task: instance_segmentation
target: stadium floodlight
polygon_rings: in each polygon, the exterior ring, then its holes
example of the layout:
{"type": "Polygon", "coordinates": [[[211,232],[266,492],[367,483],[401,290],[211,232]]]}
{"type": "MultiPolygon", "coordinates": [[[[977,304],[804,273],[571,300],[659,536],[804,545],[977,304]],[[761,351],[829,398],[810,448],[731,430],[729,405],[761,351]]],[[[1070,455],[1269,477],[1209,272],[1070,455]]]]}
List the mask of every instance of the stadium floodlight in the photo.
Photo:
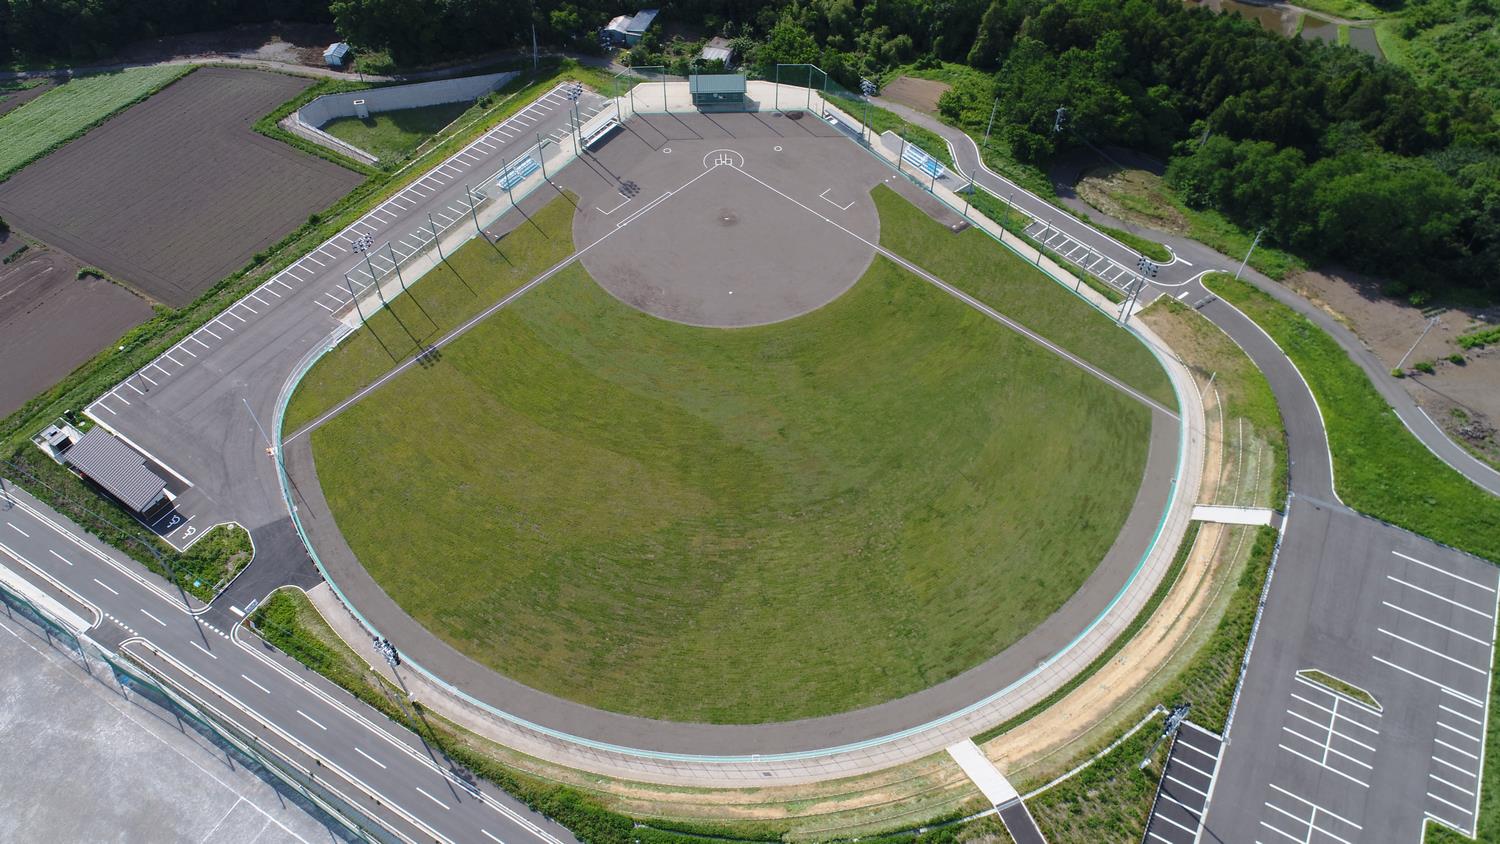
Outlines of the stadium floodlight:
{"type": "Polygon", "coordinates": [[[348,272],[343,274],[346,282],[346,286],[360,318],[362,324],[366,322],[359,304],[357,295],[354,290],[348,272]]]}
{"type": "Polygon", "coordinates": [[[383,292],[380,287],[378,278],[373,268],[370,258],[370,252],[373,247],[373,237],[368,234],[364,234],[352,241],[350,246],[351,250],[363,256],[367,267],[367,271],[380,299],[384,304],[383,292]]]}
{"type": "Polygon", "coordinates": [[[1192,704],[1184,703],[1170,710],[1164,720],[1162,731],[1139,765],[1139,769],[1144,770],[1148,765],[1163,741],[1176,735],[1190,710],[1192,704]]]}
{"type": "Polygon", "coordinates": [[[401,287],[403,292],[407,292],[404,283],[404,279],[399,266],[399,262],[395,253],[392,243],[388,241],[387,244],[388,253],[392,264],[398,277],[398,281],[401,287]]]}
{"type": "Polygon", "coordinates": [[[868,136],[870,130],[869,115],[870,104],[869,99],[877,93],[877,86],[872,80],[862,77],[860,81],[860,90],[865,99],[864,104],[865,117],[864,122],[864,132],[862,136],[866,139],[866,144],[870,142],[868,136]]]}
{"type": "Polygon", "coordinates": [[[578,113],[577,104],[584,90],[584,86],[577,82],[572,82],[564,86],[563,93],[570,103],[579,151],[582,152],[581,125],[581,120],[578,113]]]}
{"type": "Polygon", "coordinates": [[[434,243],[436,246],[441,260],[446,261],[446,257],[443,253],[440,240],[439,233],[437,229],[431,212],[428,212],[429,225],[433,238],[434,243]]]}

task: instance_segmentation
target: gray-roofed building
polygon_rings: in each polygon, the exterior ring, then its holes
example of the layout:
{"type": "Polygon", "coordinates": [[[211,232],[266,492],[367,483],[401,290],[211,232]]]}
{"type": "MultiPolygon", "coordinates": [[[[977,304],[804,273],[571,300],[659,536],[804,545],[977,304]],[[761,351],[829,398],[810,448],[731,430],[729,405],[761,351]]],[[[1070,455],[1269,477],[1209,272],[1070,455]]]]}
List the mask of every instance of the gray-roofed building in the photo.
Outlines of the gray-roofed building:
{"type": "Polygon", "coordinates": [[[611,20],[600,33],[601,41],[608,46],[633,46],[638,43],[652,24],[659,13],[658,9],[639,10],[635,15],[620,15],[611,20]]]}
{"type": "Polygon", "coordinates": [[[97,425],[64,452],[64,458],[73,468],[131,509],[143,513],[162,500],[166,493],[166,482],[146,465],[142,455],[97,425]]]}
{"type": "Polygon", "coordinates": [[[743,74],[696,74],[689,76],[689,88],[693,104],[699,108],[716,106],[743,107],[747,90],[747,80],[743,74]]]}
{"type": "Polygon", "coordinates": [[[733,58],[733,49],[729,40],[719,35],[710,39],[700,51],[699,58],[705,61],[721,61],[725,67],[731,67],[733,58]]]}
{"type": "Polygon", "coordinates": [[[352,53],[352,48],[347,42],[335,42],[327,47],[323,53],[324,60],[328,67],[335,68],[342,68],[350,58],[352,53]]]}

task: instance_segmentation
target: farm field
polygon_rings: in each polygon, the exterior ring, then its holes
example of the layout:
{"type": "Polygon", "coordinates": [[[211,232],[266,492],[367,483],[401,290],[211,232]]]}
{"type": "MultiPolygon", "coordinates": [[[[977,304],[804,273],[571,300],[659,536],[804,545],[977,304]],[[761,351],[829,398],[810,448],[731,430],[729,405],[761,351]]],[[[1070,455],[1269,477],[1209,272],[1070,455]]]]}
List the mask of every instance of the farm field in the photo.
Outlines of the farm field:
{"type": "Polygon", "coordinates": [[[319,478],[342,533],[374,578],[414,618],[465,653],[532,687],[602,708],[671,720],[748,723],[818,716],[878,703],[937,684],[1001,651],[1062,605],[1105,556],[1129,510],[1145,467],[1148,409],[880,258],[847,294],[814,312],[772,325],[726,331],[657,320],[614,299],[576,263],[445,347],[438,365],[407,370],[312,433],[319,478]]]}
{"type": "Polygon", "coordinates": [[[472,103],[460,102],[372,114],[367,120],[354,117],[336,119],[321,127],[324,131],[365,151],[384,161],[398,160],[417,148],[426,139],[441,130],[471,107],[472,103]]]}
{"type": "MultiPolygon", "coordinates": [[[[12,413],[33,396],[52,385],[130,329],[153,316],[151,307],[141,297],[98,277],[75,278],[79,266],[70,258],[51,249],[31,247],[0,267],[0,360],[26,361],[26,366],[8,366],[0,376],[0,417],[12,413]]],[[[13,255],[22,238],[13,232],[8,237],[0,236],[0,255],[13,255]]]]}
{"type": "MultiPolygon", "coordinates": [[[[181,66],[141,68],[80,78],[51,89],[0,117],[0,178],[7,177],[48,151],[68,141],[115,112],[145,97],[189,72],[190,68],[181,66]]],[[[25,91],[11,96],[26,96],[25,91]]]]}
{"type": "MultiPolygon", "coordinates": [[[[308,86],[309,80],[256,71],[204,67],[13,176],[0,187],[0,214],[35,236],[105,270],[155,300],[174,307],[184,305],[302,223],[311,212],[323,209],[362,181],[357,174],[253,132],[253,122],[308,86]]],[[[23,116],[80,82],[67,84],[0,119],[0,132],[16,117],[23,116]]]]}

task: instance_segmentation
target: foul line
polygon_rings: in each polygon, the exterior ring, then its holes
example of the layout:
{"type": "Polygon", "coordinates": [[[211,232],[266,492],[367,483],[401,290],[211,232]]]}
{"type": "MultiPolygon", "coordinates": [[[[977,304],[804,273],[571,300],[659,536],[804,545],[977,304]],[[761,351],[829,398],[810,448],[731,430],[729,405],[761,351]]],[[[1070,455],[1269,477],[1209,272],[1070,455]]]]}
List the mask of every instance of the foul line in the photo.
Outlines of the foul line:
{"type": "Polygon", "coordinates": [[[647,206],[637,211],[614,228],[580,249],[575,251],[535,278],[484,310],[431,345],[423,352],[410,358],[300,430],[282,440],[282,446],[314,430],[393,378],[426,357],[426,352],[443,347],[467,332],[480,322],[561,271],[587,252],[620,231],[640,216],[688,187],[721,165],[715,165],[690,179],[674,191],[670,191],[647,206]]]}
{"type": "Polygon", "coordinates": [[[878,253],[989,317],[1096,377],[1136,400],[1175,419],[1179,418],[1178,414],[1146,396],[1034,332],[891,251],[865,238],[739,167],[728,165],[747,177],[874,249],[878,253]]]}

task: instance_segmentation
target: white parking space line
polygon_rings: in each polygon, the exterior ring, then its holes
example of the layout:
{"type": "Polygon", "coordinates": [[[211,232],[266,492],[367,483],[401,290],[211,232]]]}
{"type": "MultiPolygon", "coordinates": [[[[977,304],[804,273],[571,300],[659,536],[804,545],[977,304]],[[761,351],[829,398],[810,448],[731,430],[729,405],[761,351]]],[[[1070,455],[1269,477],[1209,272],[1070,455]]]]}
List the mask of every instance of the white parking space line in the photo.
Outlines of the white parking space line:
{"type": "Polygon", "coordinates": [[[1378,656],[1372,656],[1376,661],[1430,684],[1460,699],[1478,706],[1484,706],[1483,702],[1471,696],[1456,690],[1440,682],[1378,656]]]}
{"type": "Polygon", "coordinates": [[[1482,674],[1486,673],[1485,669],[1475,667],[1460,659],[1453,657],[1435,649],[1389,631],[1384,628],[1377,628],[1378,632],[1396,639],[1466,669],[1482,674]]]}
{"type": "Polygon", "coordinates": [[[1171,781],[1200,795],[1207,797],[1207,793],[1200,789],[1182,780],[1168,774],[1166,778],[1171,781]]]}
{"type": "Polygon", "coordinates": [[[1460,602],[1436,593],[1392,575],[1387,575],[1388,579],[1402,585],[1459,608],[1475,614],[1487,619],[1491,618],[1490,613],[1476,609],[1460,602]]]}
{"type": "Polygon", "coordinates": [[[1369,784],[1353,776],[1290,747],[1283,743],[1278,743],[1278,747],[1318,767],[1325,769],[1362,787],[1369,788],[1369,784]]]}
{"type": "Polygon", "coordinates": [[[1435,755],[1431,757],[1433,761],[1437,762],[1462,773],[1471,778],[1475,778],[1474,772],[1470,770],[1435,755]]]}
{"type": "Polygon", "coordinates": [[[1429,778],[1444,785],[1466,794],[1472,797],[1476,793],[1472,790],[1458,785],[1440,777],[1435,774],[1429,773],[1429,778]]]}
{"type": "Polygon", "coordinates": [[[1466,814],[1471,814],[1469,809],[1452,802],[1428,791],[1426,796],[1450,807],[1458,810],[1466,814]]]}
{"type": "Polygon", "coordinates": [[[1433,742],[1477,762],[1480,759],[1478,755],[1458,747],[1442,739],[1435,738],[1433,742]]]}
{"type": "Polygon", "coordinates": [[[1439,709],[1469,721],[1477,725],[1482,726],[1483,722],[1479,719],[1460,712],[1449,707],[1445,704],[1439,704],[1439,709]]]}
{"type": "Polygon", "coordinates": [[[1445,723],[1441,721],[1437,721],[1435,725],[1476,743],[1482,743],[1479,737],[1471,735],[1463,730],[1445,723]]]}
{"type": "Polygon", "coordinates": [[[1491,593],[1495,593],[1495,588],[1480,582],[1462,576],[1446,570],[1400,552],[1392,550],[1394,555],[1427,568],[1438,573],[1476,587],[1491,593]]]}
{"type": "Polygon", "coordinates": [[[1399,612],[1464,638],[1486,646],[1490,644],[1487,640],[1464,632],[1450,626],[1426,617],[1411,610],[1386,601],[1381,601],[1384,605],[1399,612]]]}

